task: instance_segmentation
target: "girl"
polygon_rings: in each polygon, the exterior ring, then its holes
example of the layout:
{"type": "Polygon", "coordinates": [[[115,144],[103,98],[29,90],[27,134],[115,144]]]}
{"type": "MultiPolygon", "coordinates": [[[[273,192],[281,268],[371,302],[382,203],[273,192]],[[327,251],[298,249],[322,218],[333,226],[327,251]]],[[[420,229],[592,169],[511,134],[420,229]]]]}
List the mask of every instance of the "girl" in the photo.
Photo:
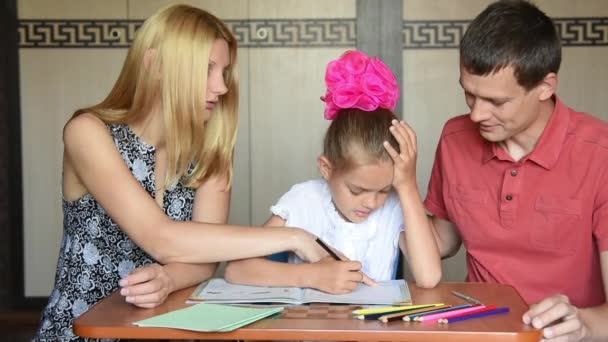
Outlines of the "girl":
{"type": "Polygon", "coordinates": [[[371,58],[359,51],[349,51],[328,65],[326,75],[327,93],[323,99],[326,104],[325,118],[332,120],[324,140],[323,154],[318,158],[318,168],[323,178],[294,185],[271,209],[273,214],[265,225],[270,227],[295,226],[309,227],[310,231],[353,261],[335,261],[328,257],[317,263],[286,264],[261,258],[233,261],[227,266],[225,277],[229,282],[265,286],[286,286],[309,287],[336,294],[349,293],[367,276],[379,281],[391,279],[400,248],[407,257],[417,284],[422,287],[434,287],[441,278],[441,263],[434,237],[425,217],[418,213],[419,202],[409,200],[417,189],[405,187],[406,173],[413,168],[408,163],[417,152],[410,141],[393,126],[404,126],[405,122],[398,122],[392,111],[398,99],[399,91],[396,78],[384,63],[377,58],[371,58]]]}
{"type": "Polygon", "coordinates": [[[211,14],[191,6],[175,5],[161,10],[148,19],[138,31],[118,79],[109,95],[100,104],[77,111],[64,128],[63,197],[64,231],[54,288],[42,318],[36,341],[81,341],[72,331],[72,321],[96,302],[116,290],[120,285],[127,301],[143,307],[153,307],[161,303],[169,292],[196,284],[212,275],[218,261],[251,257],[289,250],[310,261],[318,261],[324,254],[310,234],[302,230],[281,228],[258,230],[226,225],[229,204],[233,154],[237,124],[236,40],[224,24],[211,14]]]}

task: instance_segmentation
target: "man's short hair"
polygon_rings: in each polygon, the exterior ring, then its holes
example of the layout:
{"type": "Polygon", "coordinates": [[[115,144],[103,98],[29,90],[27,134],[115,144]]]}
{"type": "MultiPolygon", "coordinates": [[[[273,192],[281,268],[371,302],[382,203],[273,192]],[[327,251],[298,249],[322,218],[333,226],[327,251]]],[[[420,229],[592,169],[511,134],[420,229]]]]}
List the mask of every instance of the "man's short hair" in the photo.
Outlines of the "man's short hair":
{"type": "Polygon", "coordinates": [[[527,1],[519,0],[501,0],[490,5],[472,21],[460,43],[460,63],[471,74],[484,76],[512,65],[517,82],[528,91],[538,85],[549,72],[557,73],[561,63],[561,44],[557,30],[551,19],[534,5],[527,1]]]}

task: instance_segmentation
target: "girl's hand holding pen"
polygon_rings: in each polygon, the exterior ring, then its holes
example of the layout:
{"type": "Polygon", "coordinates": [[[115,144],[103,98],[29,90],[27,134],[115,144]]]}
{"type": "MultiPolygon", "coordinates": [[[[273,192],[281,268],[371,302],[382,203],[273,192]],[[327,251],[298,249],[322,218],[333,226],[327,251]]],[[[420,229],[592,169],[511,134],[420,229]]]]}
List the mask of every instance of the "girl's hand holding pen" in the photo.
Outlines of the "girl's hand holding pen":
{"type": "Polygon", "coordinates": [[[358,287],[361,282],[370,286],[376,286],[375,282],[361,271],[361,263],[357,261],[351,261],[347,259],[343,260],[335,260],[332,256],[327,256],[317,263],[309,264],[309,267],[313,268],[314,272],[304,272],[305,274],[314,275],[308,279],[303,279],[303,282],[309,287],[317,289],[321,291],[333,294],[346,294],[351,292],[358,287]]]}
{"type": "MultiPolygon", "coordinates": [[[[332,248],[325,243],[318,237],[315,241],[327,252],[329,256],[336,261],[344,261],[353,262],[344,255],[338,251],[333,250],[332,248]]],[[[356,272],[361,274],[361,279],[357,282],[363,283],[369,286],[377,286],[376,282],[360,270],[361,269],[361,265],[359,262],[359,266],[356,272]]]]}

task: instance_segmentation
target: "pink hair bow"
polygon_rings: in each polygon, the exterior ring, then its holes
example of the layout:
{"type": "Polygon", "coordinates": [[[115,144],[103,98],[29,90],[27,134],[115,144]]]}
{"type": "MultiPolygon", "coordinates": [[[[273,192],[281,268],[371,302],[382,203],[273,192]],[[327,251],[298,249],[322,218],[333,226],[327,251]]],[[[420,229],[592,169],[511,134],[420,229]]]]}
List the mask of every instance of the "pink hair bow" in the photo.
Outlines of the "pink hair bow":
{"type": "Polygon", "coordinates": [[[346,52],[338,59],[330,62],[327,66],[325,78],[327,89],[325,96],[321,98],[326,104],[324,117],[329,120],[335,119],[339,110],[347,108],[358,108],[365,111],[373,111],[379,107],[394,110],[399,98],[399,87],[395,76],[385,63],[377,57],[372,58],[360,51],[351,50],[346,52]]]}

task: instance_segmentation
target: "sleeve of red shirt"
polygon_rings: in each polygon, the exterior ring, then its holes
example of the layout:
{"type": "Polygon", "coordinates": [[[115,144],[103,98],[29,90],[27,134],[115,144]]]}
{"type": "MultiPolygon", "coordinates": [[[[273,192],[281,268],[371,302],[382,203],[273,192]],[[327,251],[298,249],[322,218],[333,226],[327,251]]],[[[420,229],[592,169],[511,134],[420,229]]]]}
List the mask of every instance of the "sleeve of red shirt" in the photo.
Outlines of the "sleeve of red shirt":
{"type": "MultiPolygon", "coordinates": [[[[443,132],[436,150],[435,157],[430,179],[426,198],[424,204],[428,212],[441,219],[449,221],[449,220],[444,200],[444,194],[443,173],[445,172],[442,167],[442,145],[444,142],[444,135],[443,132]]],[[[445,126],[444,131],[445,133],[445,126]]]]}

